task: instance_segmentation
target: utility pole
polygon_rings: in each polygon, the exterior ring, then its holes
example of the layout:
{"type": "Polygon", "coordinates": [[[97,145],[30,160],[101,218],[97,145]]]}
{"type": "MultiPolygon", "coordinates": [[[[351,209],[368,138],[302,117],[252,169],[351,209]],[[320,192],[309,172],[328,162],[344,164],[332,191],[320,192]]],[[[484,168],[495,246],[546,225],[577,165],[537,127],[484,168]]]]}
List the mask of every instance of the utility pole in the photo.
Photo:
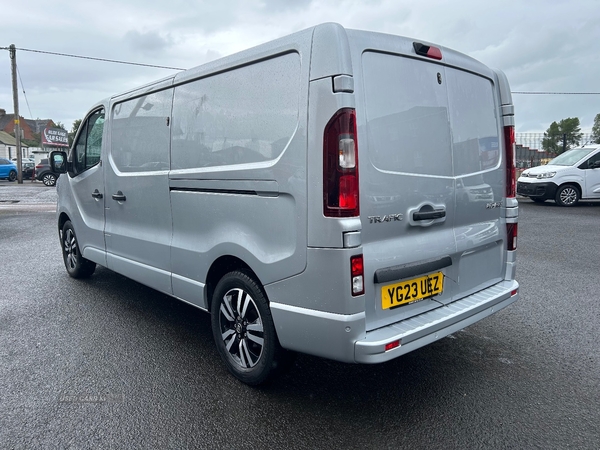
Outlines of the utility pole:
{"type": "Polygon", "coordinates": [[[17,83],[16,60],[16,48],[14,44],[11,44],[9,48],[11,63],[12,84],[13,92],[15,136],[16,142],[18,177],[18,184],[23,184],[22,175],[22,164],[21,141],[21,135],[20,120],[18,104],[18,90],[17,83]]]}

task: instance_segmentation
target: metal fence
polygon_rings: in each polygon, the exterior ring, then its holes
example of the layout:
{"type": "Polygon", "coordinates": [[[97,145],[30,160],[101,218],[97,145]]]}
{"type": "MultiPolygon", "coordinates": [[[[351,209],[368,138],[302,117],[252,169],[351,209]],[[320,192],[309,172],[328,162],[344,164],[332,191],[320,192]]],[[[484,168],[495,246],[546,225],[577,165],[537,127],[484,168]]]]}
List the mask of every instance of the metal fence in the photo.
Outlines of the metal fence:
{"type": "MultiPolygon", "coordinates": [[[[516,165],[518,169],[523,169],[546,164],[557,155],[556,153],[543,150],[542,141],[545,138],[544,133],[516,133],[516,165]]],[[[588,133],[583,133],[579,145],[589,144],[593,142],[592,135],[588,133]]]]}

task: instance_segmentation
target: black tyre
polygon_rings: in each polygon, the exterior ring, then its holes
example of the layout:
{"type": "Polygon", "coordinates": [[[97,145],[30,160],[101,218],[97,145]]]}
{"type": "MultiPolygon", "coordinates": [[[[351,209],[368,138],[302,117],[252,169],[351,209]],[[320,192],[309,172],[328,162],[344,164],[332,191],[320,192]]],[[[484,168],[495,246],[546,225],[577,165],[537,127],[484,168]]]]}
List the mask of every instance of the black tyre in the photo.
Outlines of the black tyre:
{"type": "Polygon", "coordinates": [[[13,170],[9,172],[9,176],[8,179],[10,182],[14,182],[17,178],[17,172],[13,170]]]}
{"type": "Polygon", "coordinates": [[[575,205],[579,201],[580,197],[579,191],[576,186],[568,184],[567,185],[563,185],[558,188],[555,199],[556,203],[561,206],[571,206],[575,205]]]}
{"type": "Polygon", "coordinates": [[[530,196],[531,200],[532,200],[537,203],[542,203],[546,201],[546,199],[545,198],[531,197],[530,196]]]}
{"type": "Polygon", "coordinates": [[[66,269],[69,275],[74,278],[86,278],[90,276],[94,273],[96,267],[95,263],[84,258],[81,254],[73,227],[70,221],[66,221],[60,233],[63,258],[66,269]]]}
{"type": "Polygon", "coordinates": [[[265,295],[259,283],[242,271],[235,271],[227,274],[220,280],[215,289],[212,300],[211,311],[211,322],[214,339],[220,355],[231,374],[241,381],[249,385],[257,385],[266,381],[275,373],[280,370],[287,357],[286,351],[282,349],[277,338],[270,309],[265,295]]]}
{"type": "Polygon", "coordinates": [[[47,186],[54,186],[56,183],[56,177],[54,174],[50,173],[45,173],[42,178],[42,182],[47,186]]]}

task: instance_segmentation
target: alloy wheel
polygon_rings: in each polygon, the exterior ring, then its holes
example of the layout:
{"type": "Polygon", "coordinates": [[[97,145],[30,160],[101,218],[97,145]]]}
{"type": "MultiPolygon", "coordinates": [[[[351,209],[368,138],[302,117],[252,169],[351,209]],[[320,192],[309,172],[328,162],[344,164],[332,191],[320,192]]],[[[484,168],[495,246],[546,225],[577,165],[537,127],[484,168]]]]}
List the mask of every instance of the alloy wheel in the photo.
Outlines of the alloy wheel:
{"type": "Polygon", "coordinates": [[[77,266],[78,256],[78,249],[76,239],[72,229],[68,228],[64,233],[63,240],[63,246],[65,254],[65,261],[67,268],[71,270],[75,270],[77,266]]]}
{"type": "Polygon", "coordinates": [[[559,194],[562,204],[566,205],[570,205],[574,204],[577,200],[578,193],[577,192],[574,188],[569,186],[569,187],[564,188],[559,194]]]}
{"type": "Polygon", "coordinates": [[[262,318],[255,302],[250,294],[239,288],[229,289],[222,299],[219,312],[219,321],[221,336],[226,350],[233,361],[243,369],[248,369],[256,366],[262,356],[264,345],[264,331],[262,318]]]}

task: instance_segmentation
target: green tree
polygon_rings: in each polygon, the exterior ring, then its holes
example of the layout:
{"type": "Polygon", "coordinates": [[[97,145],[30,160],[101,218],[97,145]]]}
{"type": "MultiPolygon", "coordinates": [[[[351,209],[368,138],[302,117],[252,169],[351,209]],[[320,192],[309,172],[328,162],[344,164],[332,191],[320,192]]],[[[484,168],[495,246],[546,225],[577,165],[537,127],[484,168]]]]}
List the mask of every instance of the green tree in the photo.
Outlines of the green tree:
{"type": "Polygon", "coordinates": [[[600,144],[600,113],[595,116],[595,117],[592,129],[592,139],[594,143],[599,144],[600,144]]]}
{"type": "Polygon", "coordinates": [[[69,146],[71,146],[73,142],[75,136],[81,124],[82,120],[83,119],[77,119],[73,122],[71,132],[68,133],[69,146]]]}
{"type": "Polygon", "coordinates": [[[557,123],[558,122],[552,122],[550,126],[544,134],[544,138],[542,140],[542,148],[549,153],[558,154],[562,153],[565,150],[579,145],[583,135],[581,131],[579,118],[566,118],[557,123]],[[563,147],[563,142],[566,136],[566,148],[563,147]]]}
{"type": "Polygon", "coordinates": [[[82,120],[83,119],[78,119],[74,121],[72,127],[71,134],[75,135],[77,132],[79,127],[80,127],[82,120]]]}
{"type": "Polygon", "coordinates": [[[66,131],[66,129],[64,125],[65,124],[61,124],[63,123],[59,121],[55,123],[55,127],[66,131]]]}

